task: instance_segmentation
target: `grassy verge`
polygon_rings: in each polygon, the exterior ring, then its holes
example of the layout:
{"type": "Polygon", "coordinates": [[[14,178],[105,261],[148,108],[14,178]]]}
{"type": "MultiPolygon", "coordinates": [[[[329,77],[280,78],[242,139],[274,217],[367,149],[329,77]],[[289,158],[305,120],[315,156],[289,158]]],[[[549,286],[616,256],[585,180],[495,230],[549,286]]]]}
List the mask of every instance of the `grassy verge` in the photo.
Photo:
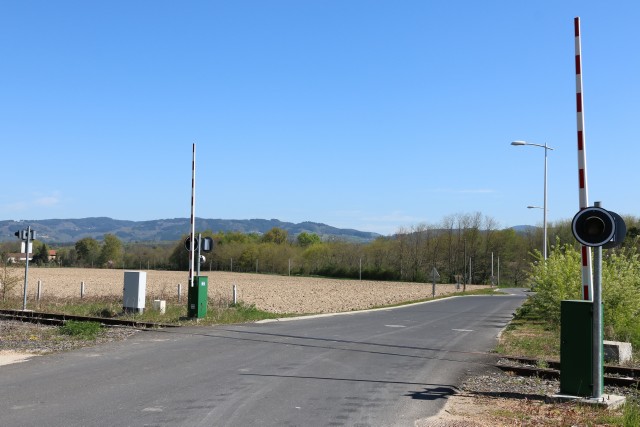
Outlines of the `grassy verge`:
{"type": "Polygon", "coordinates": [[[522,307],[518,310],[515,317],[505,329],[502,334],[498,345],[495,350],[499,354],[534,358],[542,360],[547,359],[552,359],[559,360],[560,356],[560,329],[539,316],[533,314],[529,307],[529,303],[525,302],[522,307]]]}
{"type": "Polygon", "coordinates": [[[97,322],[93,322],[71,321],[64,322],[66,323],[58,329],[61,334],[67,335],[81,339],[90,340],[95,340],[100,332],[101,328],[101,324],[97,322]]]}
{"type": "MultiPolygon", "coordinates": [[[[495,351],[502,355],[531,357],[538,359],[542,368],[545,360],[551,359],[560,360],[560,328],[551,324],[539,315],[534,315],[527,302],[517,311],[515,318],[503,332],[495,351]]],[[[546,405],[548,414],[561,413],[561,417],[568,423],[560,425],[609,426],[616,426],[635,427],[640,426],[640,391],[633,389],[627,397],[627,402],[621,409],[609,410],[588,405],[573,405],[569,407],[556,404],[546,405]]],[[[509,411],[501,410],[500,417],[512,420],[515,425],[530,425],[528,424],[518,424],[529,418],[533,410],[531,402],[522,402],[521,406],[517,405],[509,411]]],[[[538,408],[534,409],[540,412],[545,410],[538,408]]]]}
{"type": "MultiPolygon", "coordinates": [[[[204,325],[238,323],[251,322],[266,319],[292,316],[288,314],[276,314],[257,309],[255,306],[242,303],[234,304],[225,300],[216,301],[209,299],[206,317],[196,320],[187,318],[187,302],[167,301],[164,315],[153,308],[152,301],[147,301],[145,310],[141,313],[124,313],[122,306],[122,300],[117,297],[100,297],[98,298],[86,298],[81,300],[77,298],[50,298],[41,302],[38,307],[28,307],[43,312],[80,316],[111,318],[168,324],[185,325],[192,323],[204,325]]],[[[14,309],[19,305],[14,301],[8,301],[0,304],[0,308],[10,308],[14,309]]]]}
{"type": "Polygon", "coordinates": [[[493,288],[485,287],[485,288],[466,291],[462,291],[451,294],[439,295],[434,298],[430,298],[415,300],[408,301],[400,303],[388,305],[376,306],[371,307],[370,309],[401,307],[407,305],[431,301],[447,298],[455,296],[463,296],[486,295],[504,295],[504,293],[500,292],[498,288],[493,288]]]}
{"type": "MultiPolygon", "coordinates": [[[[187,318],[186,303],[168,302],[165,315],[148,307],[142,314],[124,314],[119,298],[51,299],[41,302],[38,311],[80,316],[113,318],[179,325],[206,325],[240,323],[287,316],[282,314],[269,313],[258,309],[254,306],[240,303],[235,305],[219,301],[210,303],[205,318],[196,320],[187,318]]],[[[71,350],[100,343],[120,340],[135,333],[135,330],[124,328],[105,328],[98,322],[70,321],[59,327],[17,322],[0,322],[0,350],[10,350],[29,353],[44,354],[71,350]]],[[[13,309],[21,304],[17,300],[0,303],[0,308],[13,309]]]]}

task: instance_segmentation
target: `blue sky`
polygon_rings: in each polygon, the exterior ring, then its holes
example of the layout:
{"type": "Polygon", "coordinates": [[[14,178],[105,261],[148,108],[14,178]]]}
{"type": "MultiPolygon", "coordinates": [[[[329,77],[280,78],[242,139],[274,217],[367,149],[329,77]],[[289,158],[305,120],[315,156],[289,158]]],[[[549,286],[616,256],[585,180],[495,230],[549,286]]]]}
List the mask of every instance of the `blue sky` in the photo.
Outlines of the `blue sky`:
{"type": "Polygon", "coordinates": [[[578,211],[578,197],[573,18],[581,16],[586,143],[590,202],[601,199],[603,206],[624,215],[640,216],[639,147],[640,50],[640,4],[636,1],[365,1],[347,0],[161,1],[0,1],[0,131],[3,189],[0,193],[0,220],[101,217],[132,220],[190,217],[191,145],[197,145],[197,217],[236,219],[263,218],[295,222],[310,221],[386,234],[420,223],[436,224],[448,215],[479,212],[496,220],[500,227],[542,223],[542,211],[525,207],[543,204],[543,148],[510,146],[514,139],[549,145],[549,221],[569,219],[578,211]]]}

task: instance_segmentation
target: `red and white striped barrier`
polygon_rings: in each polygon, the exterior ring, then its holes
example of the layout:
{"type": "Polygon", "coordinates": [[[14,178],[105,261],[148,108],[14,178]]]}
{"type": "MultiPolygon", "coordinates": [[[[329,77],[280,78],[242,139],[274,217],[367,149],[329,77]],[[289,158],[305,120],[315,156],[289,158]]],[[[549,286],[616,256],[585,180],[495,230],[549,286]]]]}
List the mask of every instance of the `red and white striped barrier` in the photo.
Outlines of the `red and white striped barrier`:
{"type": "MultiPolygon", "coordinates": [[[[577,133],[579,187],[579,206],[580,210],[589,207],[588,202],[587,168],[586,155],[585,134],[584,130],[582,70],[581,55],[580,18],[576,17],[574,20],[575,38],[575,58],[576,80],[577,133]]],[[[593,293],[591,249],[586,246],[582,246],[582,294],[583,300],[592,300],[593,293]]]]}
{"type": "Polygon", "coordinates": [[[190,224],[191,228],[190,233],[189,264],[189,282],[188,286],[190,287],[194,286],[194,259],[195,237],[195,189],[196,155],[196,146],[194,142],[192,150],[192,173],[191,196],[191,217],[190,224]]]}

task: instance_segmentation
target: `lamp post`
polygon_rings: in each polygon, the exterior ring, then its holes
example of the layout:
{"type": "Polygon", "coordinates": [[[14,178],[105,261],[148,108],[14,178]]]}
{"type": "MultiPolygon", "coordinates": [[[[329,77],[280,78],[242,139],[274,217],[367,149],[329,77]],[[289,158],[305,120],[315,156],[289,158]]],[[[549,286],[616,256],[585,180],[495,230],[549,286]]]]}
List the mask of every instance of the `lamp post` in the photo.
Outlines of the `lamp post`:
{"type": "MultiPolygon", "coordinates": [[[[548,247],[547,242],[546,230],[546,226],[545,224],[544,229],[544,235],[543,240],[544,240],[543,244],[544,246],[543,250],[543,254],[545,261],[547,258],[547,252],[546,252],[548,247]]],[[[530,205],[526,207],[528,208],[526,209],[539,209],[544,211],[546,209],[545,208],[541,206],[536,206],[530,205]]],[[[546,224],[546,220],[544,223],[546,224]]],[[[544,217],[544,212],[543,215],[544,217]]]]}
{"type": "MultiPolygon", "coordinates": [[[[544,145],[530,143],[523,141],[518,140],[511,142],[511,145],[518,146],[534,146],[544,148],[544,193],[543,216],[543,259],[546,260],[547,258],[547,154],[548,150],[554,150],[545,143],[544,145]]],[[[527,208],[536,208],[531,206],[527,208]]]]}

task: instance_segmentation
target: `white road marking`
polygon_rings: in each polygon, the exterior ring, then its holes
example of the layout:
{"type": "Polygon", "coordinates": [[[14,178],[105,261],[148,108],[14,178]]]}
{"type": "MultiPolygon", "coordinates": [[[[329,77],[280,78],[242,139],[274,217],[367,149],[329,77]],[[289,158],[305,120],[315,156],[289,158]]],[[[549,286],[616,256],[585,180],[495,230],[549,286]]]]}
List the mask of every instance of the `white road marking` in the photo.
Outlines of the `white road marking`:
{"type": "Polygon", "coordinates": [[[465,329],[452,329],[453,331],[464,332],[473,332],[473,330],[465,329]]]}
{"type": "Polygon", "coordinates": [[[385,327],[396,328],[403,328],[407,326],[403,325],[384,325],[385,327]]]}

